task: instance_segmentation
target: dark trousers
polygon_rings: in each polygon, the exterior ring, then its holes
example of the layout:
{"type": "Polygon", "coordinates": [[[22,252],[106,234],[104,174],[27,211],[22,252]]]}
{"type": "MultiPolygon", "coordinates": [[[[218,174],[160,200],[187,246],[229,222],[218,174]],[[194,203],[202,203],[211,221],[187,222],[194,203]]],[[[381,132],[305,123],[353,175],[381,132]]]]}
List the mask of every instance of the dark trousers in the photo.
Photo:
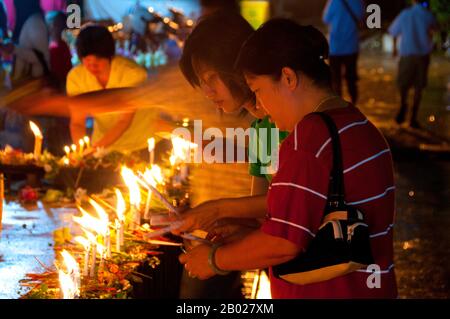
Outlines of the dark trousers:
{"type": "Polygon", "coordinates": [[[337,56],[330,56],[330,67],[332,75],[332,83],[334,91],[342,97],[342,73],[343,71],[346,80],[349,93],[350,94],[352,103],[356,105],[358,97],[358,93],[357,82],[358,81],[357,68],[358,53],[354,53],[356,54],[337,56]]]}

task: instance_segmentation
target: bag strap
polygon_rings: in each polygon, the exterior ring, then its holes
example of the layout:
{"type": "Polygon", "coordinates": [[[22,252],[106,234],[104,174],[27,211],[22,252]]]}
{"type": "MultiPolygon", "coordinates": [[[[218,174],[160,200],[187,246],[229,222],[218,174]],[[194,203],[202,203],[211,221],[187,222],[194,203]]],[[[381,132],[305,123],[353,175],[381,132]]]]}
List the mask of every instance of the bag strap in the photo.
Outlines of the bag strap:
{"type": "Polygon", "coordinates": [[[323,112],[315,112],[315,114],[319,115],[325,123],[328,129],[331,139],[332,146],[333,152],[333,161],[332,168],[330,176],[331,178],[329,187],[329,191],[327,201],[327,208],[325,211],[324,216],[333,211],[337,209],[346,209],[345,198],[344,178],[343,173],[343,165],[341,145],[338,130],[332,118],[327,114],[323,112]]]}
{"type": "Polygon", "coordinates": [[[359,30],[360,25],[360,21],[353,11],[349,5],[346,0],[341,0],[342,3],[347,11],[351,16],[353,20],[356,25],[356,26],[359,30]]]}

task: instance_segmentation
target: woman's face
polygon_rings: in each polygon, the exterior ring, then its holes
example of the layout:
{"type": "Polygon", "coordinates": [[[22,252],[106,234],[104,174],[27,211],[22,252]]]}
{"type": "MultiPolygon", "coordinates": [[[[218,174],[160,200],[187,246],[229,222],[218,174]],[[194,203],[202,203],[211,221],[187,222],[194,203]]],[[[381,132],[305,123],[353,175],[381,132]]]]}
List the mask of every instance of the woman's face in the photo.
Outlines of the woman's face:
{"type": "Polygon", "coordinates": [[[267,116],[267,113],[266,112],[261,106],[257,99],[255,100],[257,101],[250,101],[243,104],[243,107],[254,117],[258,119],[262,119],[267,116]]]}
{"type": "Polygon", "coordinates": [[[286,94],[288,93],[282,85],[269,76],[265,75],[254,75],[246,74],[245,77],[248,85],[256,97],[256,107],[262,108],[280,130],[288,130],[289,128],[286,121],[289,117],[288,106],[287,108],[288,100],[286,94]]]}
{"type": "Polygon", "coordinates": [[[242,105],[242,101],[239,101],[235,98],[234,98],[229,89],[225,84],[216,70],[211,67],[201,63],[195,63],[195,71],[199,80],[200,84],[200,88],[205,97],[212,101],[217,108],[222,110],[226,113],[234,113],[240,110],[242,105]]]}
{"type": "Polygon", "coordinates": [[[82,59],[82,63],[87,69],[92,74],[97,77],[105,74],[105,72],[108,72],[110,67],[110,59],[93,55],[89,55],[83,58],[82,59]]]}

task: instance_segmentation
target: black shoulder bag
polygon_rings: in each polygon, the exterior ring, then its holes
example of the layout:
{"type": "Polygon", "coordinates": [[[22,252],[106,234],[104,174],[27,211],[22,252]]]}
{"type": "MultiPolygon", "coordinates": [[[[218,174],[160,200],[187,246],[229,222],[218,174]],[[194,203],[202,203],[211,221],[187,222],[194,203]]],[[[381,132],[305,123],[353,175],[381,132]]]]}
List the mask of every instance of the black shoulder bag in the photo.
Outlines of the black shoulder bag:
{"type": "Polygon", "coordinates": [[[300,253],[297,257],[285,263],[273,267],[273,273],[277,277],[291,283],[303,285],[320,282],[332,279],[366,267],[374,262],[371,251],[368,227],[364,220],[364,214],[354,207],[345,204],[345,197],[342,154],[338,131],[335,124],[329,115],[317,112],[317,115],[321,116],[328,128],[332,140],[333,156],[333,163],[327,201],[321,225],[305,251],[300,253]]]}

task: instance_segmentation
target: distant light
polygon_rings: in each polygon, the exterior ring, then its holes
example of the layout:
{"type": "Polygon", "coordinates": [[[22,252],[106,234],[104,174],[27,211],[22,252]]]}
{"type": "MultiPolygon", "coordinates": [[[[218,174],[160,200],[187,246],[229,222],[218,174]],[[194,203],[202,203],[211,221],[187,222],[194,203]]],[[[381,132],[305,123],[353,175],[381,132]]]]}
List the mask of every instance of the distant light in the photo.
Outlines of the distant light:
{"type": "Polygon", "coordinates": [[[183,118],[183,120],[181,121],[185,122],[189,122],[189,118],[183,118]]]}
{"type": "Polygon", "coordinates": [[[407,241],[403,243],[403,250],[405,250],[409,249],[413,247],[413,245],[412,245],[408,242],[407,241]]]}
{"type": "Polygon", "coordinates": [[[169,24],[170,19],[166,17],[163,19],[163,22],[167,24],[168,22],[169,24]]]}
{"type": "Polygon", "coordinates": [[[110,33],[114,32],[114,27],[112,26],[110,26],[109,25],[108,30],[110,33]]]}
{"type": "Polygon", "coordinates": [[[429,122],[435,122],[436,119],[434,115],[430,115],[428,119],[429,122]]]}
{"type": "Polygon", "coordinates": [[[118,23],[117,25],[118,29],[122,29],[123,28],[123,24],[122,23],[118,23]]]}
{"type": "Polygon", "coordinates": [[[154,8],[153,7],[149,7],[148,10],[148,12],[153,13],[154,13],[154,8]]]}
{"type": "Polygon", "coordinates": [[[408,195],[411,197],[413,197],[415,194],[415,192],[413,191],[409,191],[408,195]]]}
{"type": "Polygon", "coordinates": [[[181,125],[184,127],[188,127],[190,125],[186,122],[185,122],[181,125]]]}
{"type": "Polygon", "coordinates": [[[186,25],[189,27],[193,26],[194,23],[193,20],[190,19],[186,21],[186,25]]]}

